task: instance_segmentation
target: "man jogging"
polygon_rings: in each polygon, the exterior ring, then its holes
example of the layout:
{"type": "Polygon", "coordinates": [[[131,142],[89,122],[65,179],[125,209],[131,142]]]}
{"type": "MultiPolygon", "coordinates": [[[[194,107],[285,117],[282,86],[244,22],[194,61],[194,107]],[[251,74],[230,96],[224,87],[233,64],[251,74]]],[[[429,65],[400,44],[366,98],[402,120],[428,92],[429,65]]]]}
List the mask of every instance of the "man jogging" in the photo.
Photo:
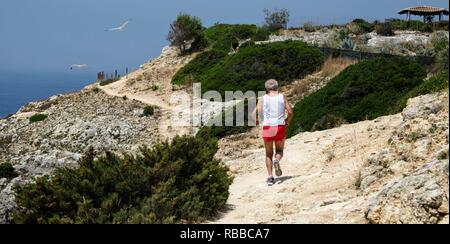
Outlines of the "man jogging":
{"type": "Polygon", "coordinates": [[[293,112],[292,108],[287,99],[283,94],[278,92],[278,82],[273,79],[265,81],[265,86],[267,94],[259,98],[257,106],[253,113],[253,117],[258,125],[261,117],[263,126],[261,134],[264,141],[265,151],[266,156],[265,160],[268,174],[267,184],[270,186],[274,184],[275,180],[272,172],[274,167],[276,176],[282,176],[282,171],[280,165],[280,160],[282,159],[284,147],[286,131],[286,127],[292,118],[293,112]],[[274,146],[275,148],[275,156],[274,153],[274,146]]]}

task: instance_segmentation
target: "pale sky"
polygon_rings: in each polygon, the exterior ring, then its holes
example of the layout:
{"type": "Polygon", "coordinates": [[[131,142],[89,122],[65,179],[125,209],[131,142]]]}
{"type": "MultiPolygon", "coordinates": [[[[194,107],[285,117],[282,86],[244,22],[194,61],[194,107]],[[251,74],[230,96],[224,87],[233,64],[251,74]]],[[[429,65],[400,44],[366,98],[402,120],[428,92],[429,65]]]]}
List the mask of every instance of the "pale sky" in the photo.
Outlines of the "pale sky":
{"type": "Polygon", "coordinates": [[[87,63],[90,67],[86,72],[96,72],[102,70],[110,71],[115,68],[136,67],[149,59],[158,55],[167,42],[165,38],[170,23],[180,11],[199,16],[203,21],[204,26],[210,26],[216,22],[261,24],[263,20],[263,9],[276,7],[290,9],[291,17],[290,26],[298,26],[307,21],[318,23],[343,23],[355,18],[364,18],[370,20],[390,18],[401,18],[396,11],[409,6],[428,5],[448,8],[448,0],[431,0],[427,1],[413,0],[316,0],[312,1],[292,0],[173,0],[156,1],[142,0],[2,0],[0,11],[0,72],[55,72],[66,71],[72,63],[87,63]],[[132,19],[125,32],[115,33],[104,32],[104,29],[119,25],[128,19],[132,19]]]}

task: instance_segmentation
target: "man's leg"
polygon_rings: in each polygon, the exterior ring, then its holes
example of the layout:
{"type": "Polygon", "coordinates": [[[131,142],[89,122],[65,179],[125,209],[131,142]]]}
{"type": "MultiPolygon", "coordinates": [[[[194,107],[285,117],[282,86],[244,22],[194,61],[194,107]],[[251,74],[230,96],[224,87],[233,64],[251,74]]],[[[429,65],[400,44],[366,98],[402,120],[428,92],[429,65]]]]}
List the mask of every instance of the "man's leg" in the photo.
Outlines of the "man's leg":
{"type": "Polygon", "coordinates": [[[273,163],[273,165],[275,169],[275,173],[277,176],[281,176],[282,174],[282,172],[279,161],[281,160],[283,156],[284,144],[284,138],[283,140],[277,141],[275,141],[275,148],[276,152],[275,155],[275,159],[273,163]]]}
{"type": "Polygon", "coordinates": [[[272,174],[273,168],[272,170],[273,164],[272,160],[273,158],[273,141],[264,141],[265,150],[266,156],[265,163],[266,161],[266,166],[268,173],[269,177],[273,177],[273,172],[272,174]]]}
{"type": "Polygon", "coordinates": [[[283,139],[284,140],[276,141],[275,142],[275,152],[276,150],[275,158],[278,162],[279,161],[282,159],[284,150],[285,140],[283,139]]]}

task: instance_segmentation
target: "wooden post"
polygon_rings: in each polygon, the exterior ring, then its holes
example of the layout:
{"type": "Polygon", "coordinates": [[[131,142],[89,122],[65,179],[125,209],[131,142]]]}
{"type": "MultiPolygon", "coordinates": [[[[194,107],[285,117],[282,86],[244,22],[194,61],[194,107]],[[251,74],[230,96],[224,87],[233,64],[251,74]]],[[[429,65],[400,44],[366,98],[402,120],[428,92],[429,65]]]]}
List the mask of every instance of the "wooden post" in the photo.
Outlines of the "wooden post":
{"type": "Polygon", "coordinates": [[[126,69],[126,75],[128,75],[129,71],[127,66],[126,69]]]}
{"type": "Polygon", "coordinates": [[[118,72],[116,68],[115,73],[114,79],[115,78],[119,77],[118,76],[118,72]]]}

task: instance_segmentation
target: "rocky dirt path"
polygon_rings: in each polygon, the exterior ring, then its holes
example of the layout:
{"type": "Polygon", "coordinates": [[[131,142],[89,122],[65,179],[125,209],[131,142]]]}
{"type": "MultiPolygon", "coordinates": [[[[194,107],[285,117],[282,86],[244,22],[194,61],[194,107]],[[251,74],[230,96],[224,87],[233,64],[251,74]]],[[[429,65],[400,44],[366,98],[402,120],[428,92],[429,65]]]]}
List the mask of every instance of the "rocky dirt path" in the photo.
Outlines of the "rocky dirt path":
{"type": "Polygon", "coordinates": [[[173,126],[173,116],[178,112],[177,107],[170,104],[170,99],[168,93],[163,93],[155,91],[149,90],[137,92],[133,91],[128,91],[124,89],[127,85],[127,80],[125,78],[105,86],[99,86],[99,88],[107,94],[111,96],[116,96],[121,97],[125,96],[129,99],[133,99],[141,102],[148,105],[157,106],[159,111],[160,117],[158,125],[158,130],[160,135],[162,139],[170,139],[177,135],[183,135],[192,133],[192,128],[187,126],[173,126]]]}
{"type": "MultiPolygon", "coordinates": [[[[372,121],[365,121],[329,130],[310,133],[303,133],[287,140],[285,156],[281,163],[285,175],[280,177],[276,185],[269,187],[265,184],[266,175],[263,149],[247,149],[244,158],[231,159],[231,155],[221,159],[229,166],[235,177],[230,189],[230,196],[227,209],[213,223],[366,223],[363,206],[364,198],[360,196],[357,188],[359,171],[368,156],[384,147],[392,132],[402,121],[401,115],[395,115],[378,118],[372,121]]],[[[242,150],[234,150],[238,153],[242,150]]]]}

